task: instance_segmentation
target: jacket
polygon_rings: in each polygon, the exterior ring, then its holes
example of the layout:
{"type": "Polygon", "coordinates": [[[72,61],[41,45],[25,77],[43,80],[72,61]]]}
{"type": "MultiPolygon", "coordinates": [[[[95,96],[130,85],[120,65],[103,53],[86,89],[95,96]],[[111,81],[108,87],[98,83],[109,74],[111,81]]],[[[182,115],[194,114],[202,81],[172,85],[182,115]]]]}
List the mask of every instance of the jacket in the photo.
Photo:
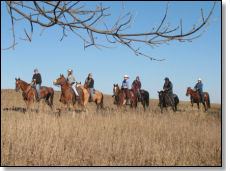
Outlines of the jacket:
{"type": "Polygon", "coordinates": [[[127,80],[123,80],[121,88],[128,88],[129,90],[129,82],[127,80]]]}
{"type": "Polygon", "coordinates": [[[76,80],[73,74],[70,74],[67,78],[67,80],[68,84],[73,85],[76,81],[76,80]]]}
{"type": "Polygon", "coordinates": [[[42,83],[42,79],[40,73],[36,74],[34,74],[32,79],[34,79],[32,80],[36,79],[35,83],[37,84],[41,84],[42,83]]]}
{"type": "Polygon", "coordinates": [[[88,88],[94,88],[94,82],[93,78],[91,78],[87,77],[85,81],[85,82],[84,86],[88,88]]]}
{"type": "Polygon", "coordinates": [[[163,89],[168,91],[170,93],[174,92],[173,91],[173,86],[170,80],[167,84],[165,81],[163,88],[163,89]]]}

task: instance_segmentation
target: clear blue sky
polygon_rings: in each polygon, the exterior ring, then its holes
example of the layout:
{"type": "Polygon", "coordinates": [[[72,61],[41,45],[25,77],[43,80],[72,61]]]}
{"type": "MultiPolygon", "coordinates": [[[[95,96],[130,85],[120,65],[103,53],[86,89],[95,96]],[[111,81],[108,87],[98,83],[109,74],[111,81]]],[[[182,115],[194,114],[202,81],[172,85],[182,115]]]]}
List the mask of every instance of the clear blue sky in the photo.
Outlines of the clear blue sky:
{"type": "MultiPolygon", "coordinates": [[[[84,50],[82,41],[72,33],[68,33],[68,37],[61,42],[60,41],[62,29],[55,27],[45,30],[42,36],[39,35],[42,28],[34,25],[34,33],[32,42],[27,42],[19,39],[19,37],[25,37],[24,33],[24,25],[30,23],[22,22],[18,22],[16,26],[16,41],[19,43],[14,50],[1,51],[1,88],[6,89],[15,89],[15,77],[19,77],[25,81],[30,82],[32,77],[34,68],[37,68],[42,75],[43,85],[50,86],[59,91],[61,87],[55,87],[52,83],[61,73],[66,75],[69,68],[73,69],[75,75],[78,81],[83,82],[88,73],[92,72],[95,82],[95,88],[101,91],[105,94],[112,94],[113,83],[117,83],[120,85],[125,74],[130,75],[130,83],[139,75],[144,89],[148,90],[151,98],[158,98],[157,91],[161,90],[164,83],[164,77],[169,77],[173,84],[174,88],[174,93],[178,94],[180,100],[190,100],[185,95],[187,86],[193,87],[197,81],[197,78],[201,77],[204,85],[204,91],[210,92],[211,102],[217,103],[221,103],[221,18],[210,25],[208,30],[202,37],[191,42],[180,43],[176,41],[172,41],[169,45],[163,45],[154,49],[150,49],[143,46],[143,50],[148,54],[160,58],[164,58],[167,60],[162,62],[151,61],[145,57],[133,55],[135,54],[126,47],[120,46],[114,49],[105,49],[99,50],[94,47],[90,47],[84,50]]],[[[163,16],[167,2],[138,2],[124,2],[126,9],[134,14],[138,12],[136,20],[130,32],[144,32],[149,31],[154,23],[159,24],[163,16]]],[[[204,15],[207,16],[214,2],[196,2],[170,2],[167,20],[174,26],[179,24],[181,17],[183,20],[183,31],[190,30],[200,17],[201,13],[199,9],[204,8],[204,15]]],[[[1,44],[2,48],[8,47],[12,42],[12,38],[10,30],[11,26],[11,21],[6,9],[5,4],[1,2],[1,44]]],[[[110,11],[113,14],[106,20],[110,25],[119,16],[122,2],[103,2],[104,6],[111,6],[110,11]]],[[[221,16],[221,2],[218,2],[211,19],[221,16]]],[[[94,6],[98,2],[88,2],[88,6],[94,6]]]]}

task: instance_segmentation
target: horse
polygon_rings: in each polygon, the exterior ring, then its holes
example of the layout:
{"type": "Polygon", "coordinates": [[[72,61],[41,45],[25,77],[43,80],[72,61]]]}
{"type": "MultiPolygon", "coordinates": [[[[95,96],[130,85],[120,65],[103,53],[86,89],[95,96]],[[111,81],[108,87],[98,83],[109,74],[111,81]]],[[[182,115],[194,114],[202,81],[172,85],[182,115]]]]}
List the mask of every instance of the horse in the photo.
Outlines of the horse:
{"type": "Polygon", "coordinates": [[[70,111],[70,105],[72,102],[73,108],[73,110],[76,111],[76,102],[77,102],[83,106],[82,104],[82,100],[84,95],[81,90],[80,90],[76,88],[77,91],[79,95],[79,99],[77,101],[77,98],[72,88],[68,83],[66,79],[63,74],[60,74],[60,77],[53,82],[54,85],[60,85],[61,87],[61,96],[59,101],[61,102],[61,109],[60,113],[62,112],[65,107],[70,111]]]}
{"type": "MultiPolygon", "coordinates": [[[[102,92],[98,91],[99,90],[94,90],[93,101],[96,103],[97,107],[97,111],[100,109],[98,108],[103,109],[103,100],[104,98],[102,92]]],[[[77,88],[81,89],[84,94],[83,105],[84,105],[84,109],[86,109],[86,106],[89,101],[90,94],[90,90],[89,88],[85,88],[81,83],[82,82],[77,83],[77,88]]]]}
{"type": "MultiPolygon", "coordinates": [[[[141,95],[141,98],[138,100],[137,98],[137,102],[141,102],[142,105],[144,109],[145,112],[147,106],[148,108],[149,105],[149,92],[145,90],[141,89],[140,91],[141,95]]],[[[138,94],[136,93],[138,92],[134,89],[132,89],[134,93],[138,94]]],[[[138,95],[137,96],[138,98],[138,95]]]]}
{"type": "MultiPolygon", "coordinates": [[[[116,98],[114,100],[114,104],[116,104],[119,108],[124,105],[126,104],[126,98],[125,91],[121,89],[120,88],[118,85],[119,84],[114,84],[113,91],[114,94],[111,96],[116,98]]],[[[131,89],[130,92],[130,96],[131,94],[130,103],[130,107],[132,108],[136,108],[137,106],[137,102],[138,100],[136,92],[135,94],[131,89]]]]}
{"type": "MultiPolygon", "coordinates": [[[[16,87],[15,89],[17,93],[21,88],[22,92],[23,100],[24,100],[27,106],[27,110],[30,110],[30,106],[32,102],[36,101],[37,92],[36,90],[32,88],[31,84],[29,84],[19,78],[15,78],[16,82],[16,87]]],[[[53,109],[53,102],[54,92],[53,88],[44,86],[41,86],[40,89],[40,97],[41,99],[45,99],[45,101],[50,108],[53,109]]]]}
{"type": "Polygon", "coordinates": [[[210,98],[208,93],[207,92],[203,92],[204,96],[204,102],[205,100],[204,104],[201,100],[200,94],[198,90],[195,91],[190,88],[192,87],[188,87],[187,89],[186,96],[189,96],[190,94],[190,98],[192,107],[193,107],[193,103],[197,103],[198,110],[199,108],[199,103],[201,102],[203,105],[205,109],[205,111],[207,111],[207,107],[209,108],[211,107],[210,102],[210,98]]]}
{"type": "Polygon", "coordinates": [[[177,95],[175,94],[173,94],[174,100],[174,105],[170,97],[168,92],[166,91],[158,91],[159,99],[159,104],[161,111],[162,114],[164,106],[166,109],[169,106],[171,106],[174,112],[178,111],[177,110],[177,106],[179,103],[179,99],[177,95]]]}

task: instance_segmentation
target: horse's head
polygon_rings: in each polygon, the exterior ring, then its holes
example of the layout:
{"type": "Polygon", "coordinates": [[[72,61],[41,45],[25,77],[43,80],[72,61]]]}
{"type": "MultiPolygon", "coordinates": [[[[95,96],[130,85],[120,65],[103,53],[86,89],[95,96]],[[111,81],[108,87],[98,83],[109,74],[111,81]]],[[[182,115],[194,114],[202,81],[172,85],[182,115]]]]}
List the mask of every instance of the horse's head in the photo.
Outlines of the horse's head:
{"type": "Polygon", "coordinates": [[[159,100],[163,98],[164,95],[164,91],[158,91],[159,100]]]}
{"type": "Polygon", "coordinates": [[[20,89],[21,87],[21,82],[20,78],[15,78],[16,82],[16,88],[15,89],[17,93],[20,89]]]}
{"type": "Polygon", "coordinates": [[[76,82],[76,86],[82,88],[84,86],[80,83],[82,82],[76,82]]]}
{"type": "Polygon", "coordinates": [[[31,86],[35,86],[36,82],[35,80],[32,80],[30,84],[31,86]]]}
{"type": "Polygon", "coordinates": [[[53,82],[54,85],[62,85],[67,81],[63,74],[60,74],[60,77],[53,82]]]}
{"type": "Polygon", "coordinates": [[[186,95],[187,97],[190,93],[191,94],[192,89],[190,88],[192,87],[188,87],[187,90],[186,95]]]}
{"type": "Polygon", "coordinates": [[[117,95],[117,94],[120,89],[118,85],[119,84],[114,84],[113,87],[114,85],[113,90],[114,96],[117,95]]]}

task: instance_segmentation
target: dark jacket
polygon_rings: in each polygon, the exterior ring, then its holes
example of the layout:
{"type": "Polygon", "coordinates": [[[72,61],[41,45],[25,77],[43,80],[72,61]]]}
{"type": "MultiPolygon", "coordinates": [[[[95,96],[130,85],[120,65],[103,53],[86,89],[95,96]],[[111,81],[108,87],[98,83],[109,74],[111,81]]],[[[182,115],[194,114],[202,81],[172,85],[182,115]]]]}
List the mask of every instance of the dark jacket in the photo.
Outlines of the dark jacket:
{"type": "Polygon", "coordinates": [[[87,88],[94,88],[94,82],[93,78],[91,78],[87,77],[85,81],[85,84],[87,88]]]}
{"type": "Polygon", "coordinates": [[[32,80],[36,79],[36,82],[34,83],[39,84],[43,83],[42,82],[42,79],[40,73],[36,74],[34,74],[32,79],[34,79],[32,80]]]}
{"type": "Polygon", "coordinates": [[[140,90],[141,88],[141,82],[137,80],[134,80],[132,84],[132,89],[140,90]]]}
{"type": "Polygon", "coordinates": [[[170,93],[174,92],[173,91],[173,86],[170,80],[167,84],[165,81],[163,88],[165,90],[169,92],[170,93]]]}

